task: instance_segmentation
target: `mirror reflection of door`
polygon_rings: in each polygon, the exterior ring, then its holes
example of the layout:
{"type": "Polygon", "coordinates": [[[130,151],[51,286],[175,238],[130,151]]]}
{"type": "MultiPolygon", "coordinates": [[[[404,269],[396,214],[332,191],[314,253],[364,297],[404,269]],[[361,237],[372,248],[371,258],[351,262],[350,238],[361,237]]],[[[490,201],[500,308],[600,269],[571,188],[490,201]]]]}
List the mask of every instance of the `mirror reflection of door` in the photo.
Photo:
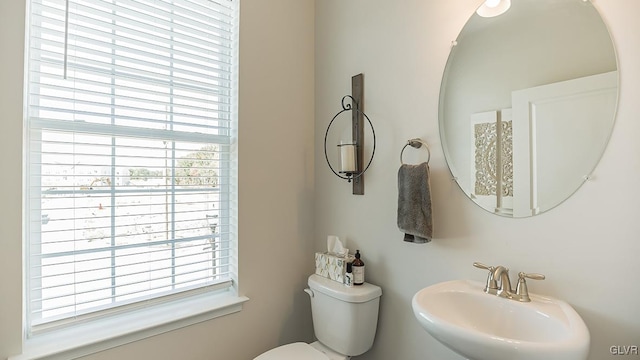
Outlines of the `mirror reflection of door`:
{"type": "Polygon", "coordinates": [[[514,119],[514,190],[519,196],[514,197],[514,215],[518,217],[536,215],[542,209],[550,209],[571,195],[591,174],[593,158],[598,159],[609,138],[610,132],[609,125],[598,120],[611,116],[610,109],[615,107],[617,96],[617,72],[610,72],[602,74],[515,91],[512,96],[514,119]],[[573,161],[562,161],[568,157],[573,161]]]}

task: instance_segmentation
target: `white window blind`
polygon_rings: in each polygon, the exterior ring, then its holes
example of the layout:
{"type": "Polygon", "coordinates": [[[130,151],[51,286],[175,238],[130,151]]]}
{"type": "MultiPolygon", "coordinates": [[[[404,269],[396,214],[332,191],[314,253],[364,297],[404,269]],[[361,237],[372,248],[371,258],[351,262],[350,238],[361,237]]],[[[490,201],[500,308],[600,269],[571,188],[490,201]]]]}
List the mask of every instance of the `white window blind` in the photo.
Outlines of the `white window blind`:
{"type": "Polygon", "coordinates": [[[232,134],[234,127],[234,111],[236,4],[230,0],[30,0],[27,115],[28,130],[26,175],[26,249],[27,319],[29,332],[103,314],[144,301],[170,298],[191,292],[229,287],[235,275],[233,220],[235,190],[233,173],[232,134]]]}

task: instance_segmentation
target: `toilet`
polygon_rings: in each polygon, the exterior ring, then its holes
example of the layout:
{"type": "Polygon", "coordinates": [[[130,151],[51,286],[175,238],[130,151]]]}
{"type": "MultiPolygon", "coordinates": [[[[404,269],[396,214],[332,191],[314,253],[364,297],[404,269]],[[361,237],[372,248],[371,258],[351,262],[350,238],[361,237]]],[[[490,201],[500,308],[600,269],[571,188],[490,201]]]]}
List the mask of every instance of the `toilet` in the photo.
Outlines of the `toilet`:
{"type": "Polygon", "coordinates": [[[380,287],[366,282],[362,285],[348,287],[338,282],[314,274],[308,277],[308,288],[303,290],[309,294],[311,301],[312,317],[315,335],[318,341],[309,344],[300,342],[284,345],[270,350],[258,356],[253,360],[346,360],[366,352],[372,347],[377,327],[379,301],[382,291],[380,287]]]}

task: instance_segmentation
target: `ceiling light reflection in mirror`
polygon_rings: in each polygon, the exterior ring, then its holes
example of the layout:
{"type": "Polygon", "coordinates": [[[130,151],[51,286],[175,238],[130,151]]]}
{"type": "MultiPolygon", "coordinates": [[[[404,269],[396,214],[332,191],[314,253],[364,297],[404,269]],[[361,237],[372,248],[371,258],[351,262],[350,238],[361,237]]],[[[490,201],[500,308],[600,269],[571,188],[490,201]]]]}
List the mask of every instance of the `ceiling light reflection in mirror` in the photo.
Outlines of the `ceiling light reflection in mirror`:
{"type": "Polygon", "coordinates": [[[511,4],[511,0],[486,0],[476,11],[477,14],[482,17],[493,17],[498,16],[506,12],[510,8],[511,4]]]}

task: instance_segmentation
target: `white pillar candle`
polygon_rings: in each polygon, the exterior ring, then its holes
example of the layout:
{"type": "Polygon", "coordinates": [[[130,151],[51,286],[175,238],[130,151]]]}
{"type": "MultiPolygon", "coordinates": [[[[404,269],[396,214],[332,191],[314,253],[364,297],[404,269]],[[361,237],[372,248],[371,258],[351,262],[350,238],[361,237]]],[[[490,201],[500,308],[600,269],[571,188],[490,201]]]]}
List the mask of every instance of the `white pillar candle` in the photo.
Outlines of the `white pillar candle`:
{"type": "Polygon", "coordinates": [[[356,145],[352,143],[346,143],[342,142],[338,147],[340,148],[341,158],[341,172],[346,173],[356,173],[356,145]]]}

